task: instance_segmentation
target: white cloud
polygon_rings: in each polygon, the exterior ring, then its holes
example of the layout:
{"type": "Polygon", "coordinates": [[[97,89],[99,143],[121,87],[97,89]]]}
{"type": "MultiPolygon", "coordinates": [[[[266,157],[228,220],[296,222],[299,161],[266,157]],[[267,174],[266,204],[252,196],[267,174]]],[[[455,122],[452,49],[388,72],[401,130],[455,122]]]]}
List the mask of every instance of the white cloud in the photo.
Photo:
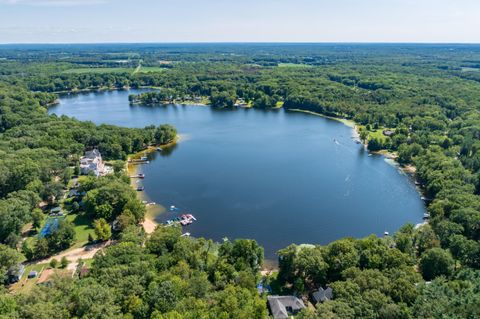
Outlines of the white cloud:
{"type": "Polygon", "coordinates": [[[100,4],[108,2],[107,0],[0,0],[0,4],[17,5],[43,6],[74,6],[87,5],[100,4]]]}

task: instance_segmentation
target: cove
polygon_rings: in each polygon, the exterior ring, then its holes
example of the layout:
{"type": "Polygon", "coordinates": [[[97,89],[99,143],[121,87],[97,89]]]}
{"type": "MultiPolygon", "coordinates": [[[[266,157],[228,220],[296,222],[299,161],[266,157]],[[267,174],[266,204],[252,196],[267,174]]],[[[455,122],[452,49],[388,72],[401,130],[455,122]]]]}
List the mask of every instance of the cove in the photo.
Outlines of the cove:
{"type": "MultiPolygon", "coordinates": [[[[326,244],[341,237],[361,237],[371,234],[383,235],[384,231],[394,232],[407,222],[416,223],[421,221],[425,208],[418,192],[409,177],[387,162],[383,156],[370,155],[351,139],[352,129],[336,121],[307,114],[277,110],[266,111],[253,109],[217,110],[209,107],[172,105],[153,107],[128,105],[128,94],[138,94],[139,90],[79,94],[62,97],[59,104],[50,108],[49,113],[71,116],[81,120],[132,127],[141,127],[169,123],[176,126],[182,137],[181,142],[170,150],[150,154],[151,164],[141,166],[141,172],[147,176],[142,182],[148,198],[166,207],[177,206],[181,212],[193,214],[198,220],[185,229],[196,237],[204,237],[219,241],[223,238],[254,238],[264,247],[266,258],[274,258],[276,251],[292,243],[326,244]]],[[[178,212],[165,212],[157,217],[159,222],[178,216],[178,212]]]]}

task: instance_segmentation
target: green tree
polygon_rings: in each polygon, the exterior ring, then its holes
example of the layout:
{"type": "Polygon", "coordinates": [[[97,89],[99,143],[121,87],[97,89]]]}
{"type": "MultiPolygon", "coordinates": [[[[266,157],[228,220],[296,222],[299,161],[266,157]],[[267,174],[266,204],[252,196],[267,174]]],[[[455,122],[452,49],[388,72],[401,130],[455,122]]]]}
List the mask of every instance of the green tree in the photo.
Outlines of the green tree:
{"type": "Polygon", "coordinates": [[[68,259],[64,256],[63,256],[60,261],[60,264],[61,268],[65,268],[67,267],[69,263],[68,259]]]}
{"type": "Polygon", "coordinates": [[[5,280],[7,272],[11,267],[17,265],[19,262],[21,258],[21,254],[19,253],[15,250],[5,245],[1,244],[0,245],[0,279],[2,282],[5,280]]]}
{"type": "Polygon", "coordinates": [[[112,234],[110,225],[105,219],[101,218],[94,221],[94,230],[97,237],[97,239],[104,241],[108,240],[111,236],[112,234]]]}
{"type": "Polygon", "coordinates": [[[454,261],[452,257],[449,252],[440,248],[433,248],[426,251],[422,256],[420,260],[420,269],[425,280],[431,280],[439,276],[443,275],[448,277],[453,273],[454,265],[454,261]]]}
{"type": "Polygon", "coordinates": [[[56,268],[58,265],[58,260],[54,258],[52,258],[49,264],[51,268],[56,268]]]}

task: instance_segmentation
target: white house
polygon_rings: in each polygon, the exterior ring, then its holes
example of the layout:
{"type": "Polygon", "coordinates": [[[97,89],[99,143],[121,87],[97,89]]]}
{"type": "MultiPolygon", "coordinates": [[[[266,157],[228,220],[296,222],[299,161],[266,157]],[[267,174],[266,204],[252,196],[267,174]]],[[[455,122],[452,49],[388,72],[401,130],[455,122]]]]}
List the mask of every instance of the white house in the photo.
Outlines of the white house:
{"type": "Polygon", "coordinates": [[[105,175],[106,173],[106,169],[101,156],[100,152],[96,149],[90,151],[86,151],[84,156],[80,158],[80,173],[84,175],[89,175],[92,171],[96,176],[105,175]]]}

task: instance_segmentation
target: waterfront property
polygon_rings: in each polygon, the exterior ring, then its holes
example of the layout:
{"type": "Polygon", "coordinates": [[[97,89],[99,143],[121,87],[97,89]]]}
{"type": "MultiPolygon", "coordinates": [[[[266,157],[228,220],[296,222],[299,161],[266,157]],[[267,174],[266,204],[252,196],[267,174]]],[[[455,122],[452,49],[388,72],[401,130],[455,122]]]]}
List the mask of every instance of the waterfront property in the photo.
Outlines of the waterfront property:
{"type": "Polygon", "coordinates": [[[94,150],[86,151],[84,156],[80,160],[80,173],[84,175],[88,175],[88,174],[92,173],[96,176],[105,175],[107,171],[102,159],[100,152],[96,149],[92,149],[94,150]]]}

